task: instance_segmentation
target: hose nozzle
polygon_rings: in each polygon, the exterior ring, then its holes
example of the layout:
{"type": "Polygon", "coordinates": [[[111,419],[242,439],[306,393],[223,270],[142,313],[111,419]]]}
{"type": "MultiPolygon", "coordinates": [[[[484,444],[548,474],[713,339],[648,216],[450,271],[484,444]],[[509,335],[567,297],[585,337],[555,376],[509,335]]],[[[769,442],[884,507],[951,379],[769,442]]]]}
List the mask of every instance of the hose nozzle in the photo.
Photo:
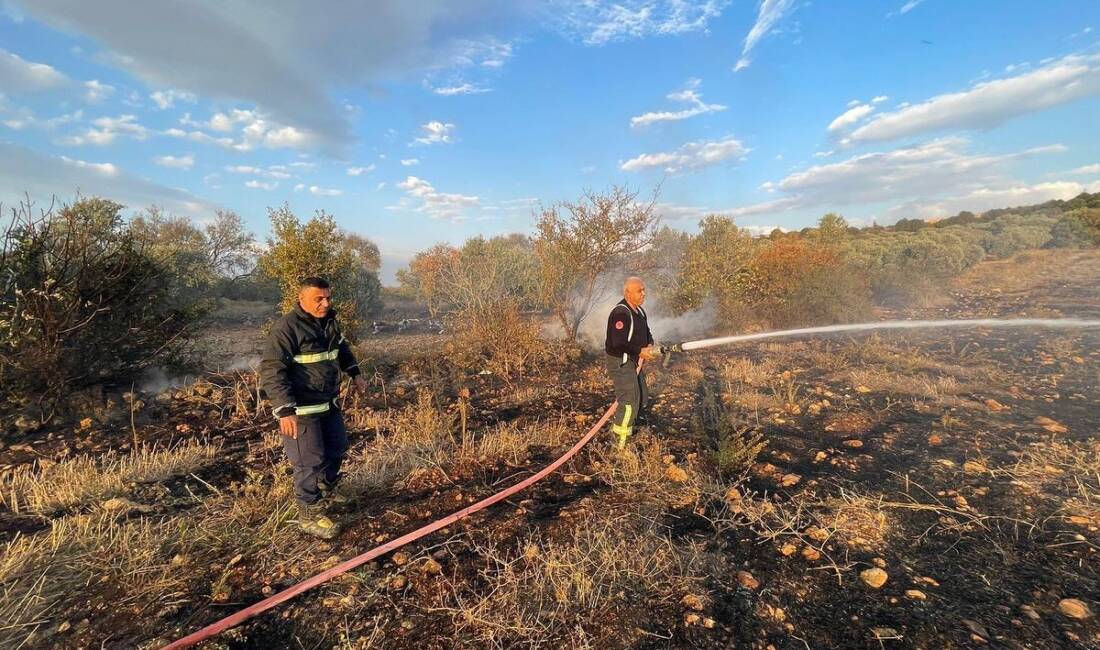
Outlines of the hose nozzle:
{"type": "Polygon", "coordinates": [[[662,367],[667,368],[671,361],[672,353],[683,353],[682,343],[673,343],[675,344],[662,345],[664,344],[658,346],[658,351],[662,358],[662,367]]]}

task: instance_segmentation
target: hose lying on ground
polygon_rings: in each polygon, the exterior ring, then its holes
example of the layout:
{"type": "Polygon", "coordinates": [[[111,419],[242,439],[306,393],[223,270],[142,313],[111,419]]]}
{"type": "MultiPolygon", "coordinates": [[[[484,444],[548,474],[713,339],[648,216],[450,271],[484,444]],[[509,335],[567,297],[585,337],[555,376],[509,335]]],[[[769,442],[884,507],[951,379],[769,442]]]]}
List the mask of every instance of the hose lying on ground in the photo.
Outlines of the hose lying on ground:
{"type": "Polygon", "coordinates": [[[387,542],[209,625],[164,647],[163,650],[172,650],[189,647],[199,642],[210,638],[243,622],[248,619],[369,561],[443,528],[509,497],[543,479],[569,460],[596,435],[611,417],[617,406],[616,401],[576,444],[554,462],[530,477],[502,491],[402,536],[387,542]]]}

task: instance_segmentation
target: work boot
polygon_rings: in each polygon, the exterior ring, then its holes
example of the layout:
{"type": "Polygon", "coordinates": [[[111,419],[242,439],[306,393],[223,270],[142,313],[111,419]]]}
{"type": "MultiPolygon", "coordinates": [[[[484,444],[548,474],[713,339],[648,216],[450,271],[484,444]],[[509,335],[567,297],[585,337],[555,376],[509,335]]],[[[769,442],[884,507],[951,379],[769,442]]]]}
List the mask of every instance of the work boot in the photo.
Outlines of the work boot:
{"type": "Polygon", "coordinates": [[[349,504],[354,499],[344,490],[339,488],[337,482],[329,483],[325,478],[320,478],[317,484],[323,501],[334,506],[341,506],[349,504]]]}
{"type": "Polygon", "coordinates": [[[298,504],[298,524],[302,531],[325,540],[334,539],[340,532],[340,526],[327,516],[321,504],[304,505],[298,504]]]}

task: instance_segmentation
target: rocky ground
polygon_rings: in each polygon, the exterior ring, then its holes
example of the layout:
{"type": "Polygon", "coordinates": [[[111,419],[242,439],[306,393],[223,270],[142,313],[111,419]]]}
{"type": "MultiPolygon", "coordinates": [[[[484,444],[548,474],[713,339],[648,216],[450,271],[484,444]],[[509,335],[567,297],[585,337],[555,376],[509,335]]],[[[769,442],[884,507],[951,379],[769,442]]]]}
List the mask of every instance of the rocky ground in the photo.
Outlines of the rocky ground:
{"type": "MultiPolygon", "coordinates": [[[[1100,647],[1100,451],[1095,404],[1100,397],[1100,330],[956,330],[765,342],[687,355],[650,375],[655,401],[652,418],[623,455],[599,437],[558,473],[519,495],[282,605],[208,644],[230,648],[681,647],[822,648],[1100,647]]],[[[438,354],[446,337],[425,333],[368,337],[362,350],[373,393],[345,403],[353,445],[347,483],[360,499],[340,514],[348,530],[330,544],[303,539],[291,524],[289,477],[270,421],[258,406],[252,371],[223,363],[196,382],[148,393],[89,396],[88,417],[70,428],[29,432],[2,448],[0,645],[15,647],[155,647],[526,477],[561,454],[604,410],[611,390],[597,359],[564,350],[517,383],[453,367],[438,354]]],[[[980,266],[959,282],[943,306],[883,317],[1100,316],[1100,254],[1059,252],[980,266]]],[[[228,360],[256,341],[247,325],[227,337],[228,360]]]]}

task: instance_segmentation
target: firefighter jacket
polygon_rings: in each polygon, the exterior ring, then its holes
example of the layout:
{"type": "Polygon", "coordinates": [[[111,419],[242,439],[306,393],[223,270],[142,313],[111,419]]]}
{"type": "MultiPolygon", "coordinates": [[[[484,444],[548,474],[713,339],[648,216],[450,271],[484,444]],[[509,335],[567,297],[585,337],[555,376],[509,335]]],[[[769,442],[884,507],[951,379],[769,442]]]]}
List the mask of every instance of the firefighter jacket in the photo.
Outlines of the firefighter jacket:
{"type": "Polygon", "coordinates": [[[340,331],[333,309],[324,318],[318,319],[296,306],[292,311],[276,321],[269,334],[260,368],[262,386],[273,406],[273,414],[278,417],[294,414],[311,415],[326,412],[339,392],[341,370],[353,378],[359,374],[358,364],[348,342],[340,331]]]}
{"type": "Polygon", "coordinates": [[[646,311],[639,305],[636,310],[631,308],[624,299],[614,306],[609,315],[605,345],[605,350],[608,355],[621,358],[621,364],[625,364],[628,359],[637,362],[642,348],[655,343],[648,325],[646,311]]]}

